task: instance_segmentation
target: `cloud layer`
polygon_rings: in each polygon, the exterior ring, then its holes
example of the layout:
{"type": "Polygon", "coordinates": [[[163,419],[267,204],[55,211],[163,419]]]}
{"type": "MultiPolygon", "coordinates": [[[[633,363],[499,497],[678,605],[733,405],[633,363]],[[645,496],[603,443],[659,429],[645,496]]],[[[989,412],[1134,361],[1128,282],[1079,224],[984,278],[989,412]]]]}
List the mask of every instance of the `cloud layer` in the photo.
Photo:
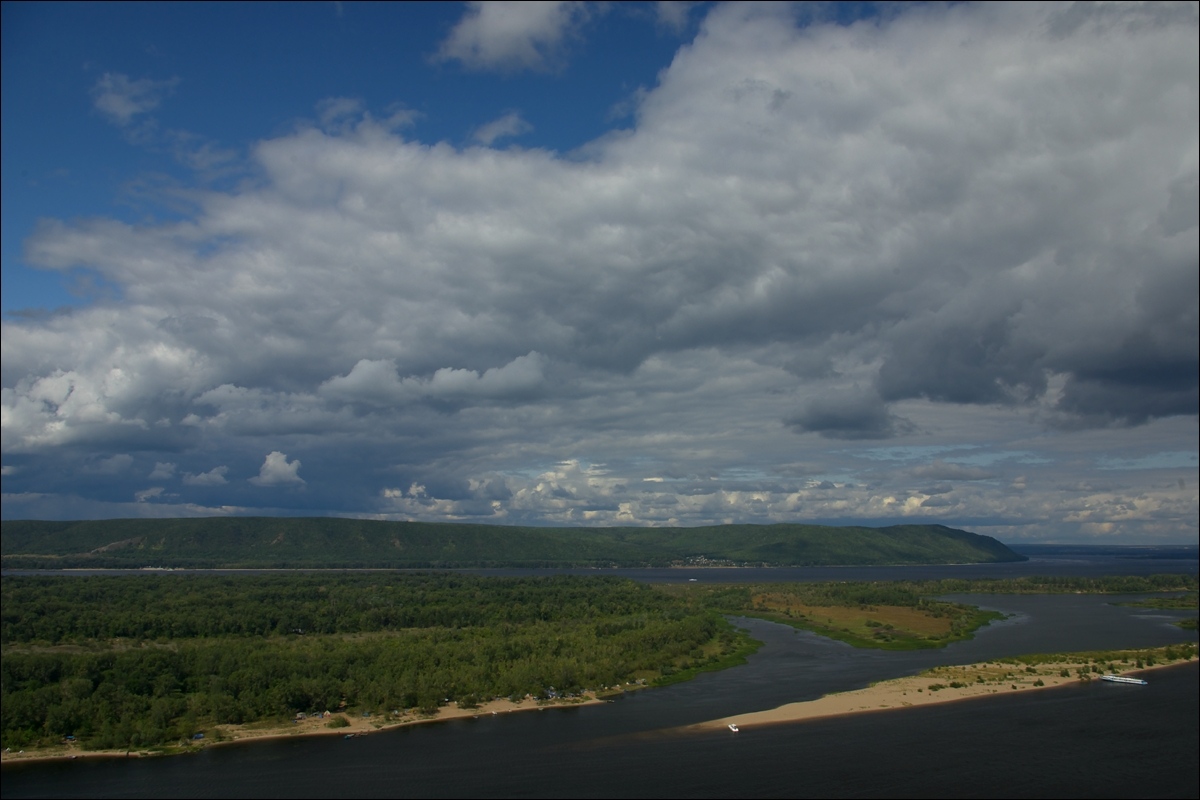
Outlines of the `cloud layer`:
{"type": "MultiPolygon", "coordinates": [[[[208,510],[260,509],[502,521],[679,524],[732,520],[933,518],[965,526],[987,519],[1018,536],[1033,522],[1062,533],[1195,537],[1195,461],[1164,481],[1105,487],[1088,483],[1086,457],[1114,456],[1124,440],[1194,454],[1198,395],[1197,7],[1006,4],[910,8],[849,26],[796,18],[808,7],[719,5],[639,103],[634,124],[571,154],[489,147],[527,129],[517,112],[478,128],[475,147],[419,143],[356,108],[252,147],[253,180],[229,191],[192,191],[195,212],[175,221],[132,225],[109,219],[46,221],[26,245],[30,259],[47,269],[90,268],[123,291],[120,300],[37,319],[3,322],[3,404],[6,516],[38,510],[41,497],[68,494],[85,508],[119,502],[208,510]],[[880,444],[943,448],[887,469],[855,449],[880,444]],[[955,462],[946,449],[964,445],[1026,453],[985,465],[955,462]],[[62,476],[118,454],[130,461],[80,483],[62,476]],[[1070,461],[1073,485],[1051,484],[1070,461]]],[[[478,5],[443,43],[441,57],[477,67],[544,68],[588,13],[575,3],[478,5]]],[[[153,108],[168,85],[125,81],[95,101],[123,124],[153,108]]]]}

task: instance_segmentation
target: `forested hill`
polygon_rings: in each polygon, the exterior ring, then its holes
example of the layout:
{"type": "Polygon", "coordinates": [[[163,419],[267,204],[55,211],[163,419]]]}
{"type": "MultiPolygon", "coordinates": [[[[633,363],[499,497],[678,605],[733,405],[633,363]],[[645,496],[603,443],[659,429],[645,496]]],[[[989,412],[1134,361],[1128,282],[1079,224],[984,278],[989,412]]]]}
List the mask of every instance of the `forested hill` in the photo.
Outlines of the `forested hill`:
{"type": "Polygon", "coordinates": [[[798,566],[975,563],[1025,560],[994,538],[936,525],[905,525],[877,528],[792,524],[715,526],[687,528],[566,528],[514,527],[473,524],[374,521],[336,518],[234,518],[145,519],[80,521],[4,521],[0,548],[5,568],[51,568],[56,567],[335,568],[751,566],[798,566]]]}

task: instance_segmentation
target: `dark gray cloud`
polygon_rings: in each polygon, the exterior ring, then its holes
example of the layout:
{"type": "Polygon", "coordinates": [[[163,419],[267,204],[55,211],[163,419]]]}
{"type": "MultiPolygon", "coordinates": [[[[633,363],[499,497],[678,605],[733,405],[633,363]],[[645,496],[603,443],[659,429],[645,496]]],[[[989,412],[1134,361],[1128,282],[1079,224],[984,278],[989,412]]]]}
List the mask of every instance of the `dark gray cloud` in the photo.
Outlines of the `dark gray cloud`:
{"type": "Polygon", "coordinates": [[[798,412],[784,420],[785,424],[801,432],[817,433],[827,438],[852,440],[889,438],[913,429],[912,423],[888,412],[887,407],[879,397],[869,392],[851,391],[813,398],[798,412]]]}
{"type": "Polygon", "coordinates": [[[1047,380],[1039,361],[1040,352],[1026,352],[1015,342],[1011,320],[967,321],[948,324],[931,316],[897,324],[891,344],[892,351],[879,370],[878,383],[881,396],[888,400],[922,397],[941,402],[962,403],[1007,403],[1024,401],[1045,391],[1047,380]]]}
{"type": "MultiPolygon", "coordinates": [[[[566,524],[687,524],[736,520],[909,518],[1035,520],[1073,535],[1194,536],[1197,500],[1169,480],[1098,492],[1083,479],[1101,458],[1140,458],[1195,445],[1198,387],[1197,187],[1198,87],[1196,4],[1112,7],[999,4],[897,8],[880,21],[800,27],[788,6],[736,4],[713,6],[697,36],[638,100],[633,128],[572,153],[421,143],[341,97],[319,105],[319,122],[256,143],[244,168],[256,180],[194,196],[195,207],[164,222],[45,221],[27,244],[28,258],[49,270],[92,269],[121,294],[80,309],[3,321],[4,515],[42,514],[56,496],[75,514],[301,512],[566,524]],[[1037,457],[972,468],[915,455],[886,473],[863,450],[879,438],[896,445],[1029,452],[1037,457]],[[954,491],[909,492],[912,482],[957,481],[954,491]],[[1079,479],[1052,487],[1054,470],[1079,479]]],[[[541,46],[583,29],[580,9],[566,5],[503,41],[480,9],[447,42],[443,56],[480,66],[545,64],[541,46]]],[[[132,102],[111,113],[146,114],[165,87],[130,87],[132,102]]]]}

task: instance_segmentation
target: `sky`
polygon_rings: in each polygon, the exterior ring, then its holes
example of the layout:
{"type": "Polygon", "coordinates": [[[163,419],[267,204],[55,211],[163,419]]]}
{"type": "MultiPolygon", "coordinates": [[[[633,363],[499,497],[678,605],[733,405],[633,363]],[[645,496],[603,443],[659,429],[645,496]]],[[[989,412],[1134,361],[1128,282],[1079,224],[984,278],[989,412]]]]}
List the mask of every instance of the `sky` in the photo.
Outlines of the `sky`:
{"type": "Polygon", "coordinates": [[[2,25],[2,517],[9,520],[287,514],[529,525],[683,526],[726,523],[947,524],[1014,543],[1197,544],[1200,521],[1199,107],[1198,4],[346,3],[4,3],[2,25]]]}

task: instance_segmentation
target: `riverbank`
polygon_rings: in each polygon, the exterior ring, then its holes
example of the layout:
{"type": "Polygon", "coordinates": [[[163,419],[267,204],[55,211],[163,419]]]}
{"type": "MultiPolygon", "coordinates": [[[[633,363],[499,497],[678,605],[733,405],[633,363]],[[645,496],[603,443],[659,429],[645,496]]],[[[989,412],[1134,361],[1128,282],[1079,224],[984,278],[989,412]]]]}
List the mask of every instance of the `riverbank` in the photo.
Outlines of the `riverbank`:
{"type": "Polygon", "coordinates": [[[1032,691],[1100,679],[1101,674],[1134,675],[1189,662],[1190,658],[1156,659],[1154,665],[1141,667],[1119,664],[1111,671],[1089,659],[1075,659],[1065,656],[1057,660],[1034,664],[1016,660],[1007,660],[959,666],[940,666],[917,675],[880,682],[863,689],[827,695],[815,700],[786,704],[773,709],[730,716],[684,727],[684,731],[711,731],[735,726],[739,731],[761,726],[793,723],[852,714],[962,701],[980,697],[1032,691]],[[1101,667],[1102,673],[1095,672],[1094,667],[1101,667]]]}
{"type": "Polygon", "coordinates": [[[549,700],[524,699],[519,701],[496,699],[471,708],[444,705],[435,713],[423,713],[414,709],[389,715],[334,713],[327,715],[313,715],[285,722],[275,721],[245,725],[216,725],[205,730],[204,738],[189,740],[176,745],[128,750],[86,750],[75,743],[18,751],[6,750],[0,754],[1,763],[90,759],[140,758],[191,753],[206,748],[255,741],[267,741],[297,737],[330,736],[353,738],[399,727],[472,717],[592,705],[606,702],[591,692],[578,697],[549,700]],[[336,719],[340,727],[330,727],[329,723],[336,719]]]}
{"type": "MultiPolygon", "coordinates": [[[[827,695],[816,700],[786,704],[773,709],[736,715],[690,725],[677,730],[685,732],[715,731],[734,725],[740,730],[767,725],[776,725],[854,714],[959,701],[1000,694],[1012,694],[1100,679],[1101,674],[1131,675],[1185,663],[1195,658],[1195,645],[1183,647],[1184,657],[1168,657],[1168,651],[1179,653],[1178,646],[1134,651],[1108,651],[1099,660],[1095,654],[1068,654],[1052,657],[1022,657],[961,666],[939,666],[914,676],[880,682],[863,689],[827,695]]],[[[469,709],[446,705],[430,715],[413,710],[388,715],[337,713],[280,722],[213,726],[205,730],[205,738],[167,746],[129,750],[86,750],[73,742],[36,750],[0,753],[3,763],[84,759],[138,758],[191,753],[210,747],[253,741],[268,741],[300,736],[337,736],[352,738],[403,726],[490,715],[597,704],[607,701],[590,693],[579,697],[542,701],[527,698],[516,702],[500,698],[469,709]],[[328,725],[336,718],[340,728],[328,725]]]]}

